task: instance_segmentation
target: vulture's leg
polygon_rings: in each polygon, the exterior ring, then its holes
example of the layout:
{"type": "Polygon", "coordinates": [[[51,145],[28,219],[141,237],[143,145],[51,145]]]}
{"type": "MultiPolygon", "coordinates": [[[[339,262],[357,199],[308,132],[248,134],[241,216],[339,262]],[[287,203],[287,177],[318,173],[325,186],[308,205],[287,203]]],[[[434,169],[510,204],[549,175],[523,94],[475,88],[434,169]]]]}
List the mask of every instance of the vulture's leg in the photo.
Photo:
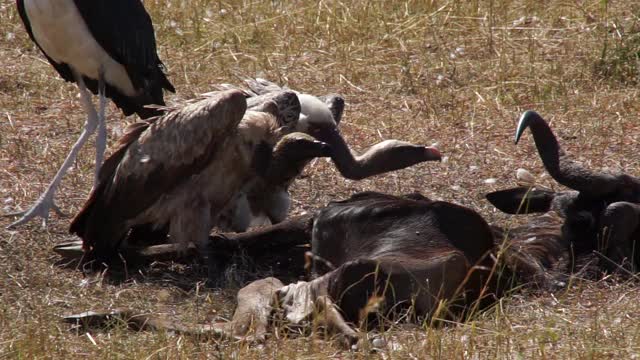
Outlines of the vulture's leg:
{"type": "MultiPolygon", "coordinates": [[[[228,265],[233,255],[241,253],[245,256],[252,259],[254,263],[267,264],[288,264],[295,263],[289,257],[294,257],[299,246],[309,244],[311,240],[311,234],[313,214],[308,214],[290,218],[280,223],[241,233],[223,233],[212,235],[209,239],[207,254],[208,259],[209,279],[215,282],[216,275],[222,272],[228,265]]],[[[300,249],[300,256],[303,257],[303,249],[300,249]]],[[[300,273],[305,272],[301,264],[300,273]]]]}
{"type": "Polygon", "coordinates": [[[601,250],[604,256],[605,266],[608,270],[613,271],[620,269],[635,271],[639,264],[634,264],[634,258],[637,258],[638,249],[634,246],[637,241],[638,228],[640,217],[640,205],[627,202],[617,202],[609,205],[602,216],[601,225],[604,230],[601,239],[601,250]]]}
{"type": "Polygon", "coordinates": [[[99,78],[99,100],[98,123],[96,138],[95,170],[94,185],[94,189],[97,184],[98,180],[99,171],[102,165],[106,148],[107,138],[107,134],[105,113],[106,109],[105,80],[103,71],[100,71],[99,78]]]}
{"type": "Polygon", "coordinates": [[[249,202],[247,198],[247,194],[242,193],[235,203],[235,206],[232,212],[231,229],[236,232],[245,232],[250,227],[253,216],[249,202]]]}
{"type": "Polygon", "coordinates": [[[64,161],[62,165],[49,185],[46,190],[29,210],[23,213],[8,214],[8,216],[15,215],[13,216],[23,215],[20,219],[8,226],[8,228],[13,228],[26,223],[36,217],[42,218],[43,227],[46,227],[50,208],[60,215],[62,214],[54,202],[54,195],[63,177],[76,159],[79,151],[90,136],[95,132],[98,125],[98,117],[95,109],[91,101],[91,96],[81,76],[74,71],[74,75],[80,91],[81,99],[82,104],[88,116],[81,134],[64,161]]]}
{"type": "Polygon", "coordinates": [[[224,233],[216,234],[210,237],[209,246],[211,251],[220,250],[234,252],[242,250],[249,255],[260,255],[267,251],[277,248],[286,248],[310,243],[312,226],[313,214],[307,214],[292,217],[280,223],[241,233],[224,233]]]}
{"type": "Polygon", "coordinates": [[[337,128],[329,128],[325,127],[311,129],[310,134],[319,140],[329,144],[332,151],[332,159],[339,172],[347,179],[358,180],[380,174],[405,168],[426,161],[437,161],[441,160],[441,154],[436,148],[413,144],[396,140],[387,140],[370,147],[361,155],[354,155],[342,137],[337,128]]]}
{"type": "Polygon", "coordinates": [[[284,221],[289,213],[291,206],[291,200],[289,192],[285,188],[281,188],[268,195],[266,202],[267,203],[272,205],[266,209],[267,215],[269,220],[272,224],[276,224],[284,221]]]}
{"type": "Polygon", "coordinates": [[[208,234],[211,229],[211,225],[210,206],[202,199],[191,199],[189,207],[175,215],[171,218],[168,229],[171,242],[177,244],[178,251],[186,252],[193,244],[199,256],[206,258],[208,250],[208,234]]]}

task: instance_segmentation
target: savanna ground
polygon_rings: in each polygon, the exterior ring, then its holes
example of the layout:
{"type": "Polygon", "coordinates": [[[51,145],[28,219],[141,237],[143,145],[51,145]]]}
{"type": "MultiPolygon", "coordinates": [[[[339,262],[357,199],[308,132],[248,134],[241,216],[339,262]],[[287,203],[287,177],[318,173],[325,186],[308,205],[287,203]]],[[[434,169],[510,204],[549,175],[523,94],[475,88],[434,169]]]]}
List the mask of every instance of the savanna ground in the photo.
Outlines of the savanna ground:
{"type": "MultiPolygon", "coordinates": [[[[486,192],[515,185],[515,169],[528,168],[544,186],[557,187],[545,174],[528,134],[520,146],[513,146],[514,122],[524,109],[535,109],[550,120],[566,149],[590,167],[620,168],[634,175],[640,167],[637,141],[640,137],[639,100],[640,1],[535,1],[531,0],[459,1],[255,1],[158,0],[144,2],[155,23],[159,52],[179,93],[167,97],[170,104],[212,90],[212,84],[223,82],[238,83],[238,77],[259,76],[315,94],[342,93],[348,101],[341,129],[348,142],[358,149],[384,139],[397,138],[423,144],[437,143],[447,159],[359,182],[343,180],[328,161],[316,161],[294,185],[295,212],[312,209],[364,189],[395,193],[422,191],[425,195],[471,206],[491,220],[505,224],[512,220],[495,212],[482,197],[486,192]]],[[[202,271],[161,263],[131,275],[131,280],[121,284],[85,278],[79,271],[57,267],[52,245],[72,238],[66,233],[70,218],[53,216],[46,231],[35,221],[14,231],[3,230],[11,219],[0,220],[0,358],[294,358],[636,358],[640,353],[640,290],[635,282],[575,281],[568,289],[552,294],[516,293],[465,323],[434,329],[427,326],[399,326],[387,333],[387,348],[377,352],[343,350],[334,344],[308,337],[291,340],[276,337],[259,346],[146,332],[136,333],[120,327],[108,332],[71,331],[57,316],[93,308],[123,307],[166,313],[189,322],[204,322],[231,315],[236,288],[215,292],[202,287],[202,271]]],[[[48,183],[80,131],[84,118],[75,86],[63,82],[28,39],[12,1],[2,0],[0,9],[0,206],[5,212],[28,207],[48,183]]],[[[93,153],[87,145],[58,193],[57,202],[68,215],[76,213],[89,192],[93,174],[93,153]]],[[[108,110],[110,142],[118,138],[127,122],[112,105],[108,110]]]]}

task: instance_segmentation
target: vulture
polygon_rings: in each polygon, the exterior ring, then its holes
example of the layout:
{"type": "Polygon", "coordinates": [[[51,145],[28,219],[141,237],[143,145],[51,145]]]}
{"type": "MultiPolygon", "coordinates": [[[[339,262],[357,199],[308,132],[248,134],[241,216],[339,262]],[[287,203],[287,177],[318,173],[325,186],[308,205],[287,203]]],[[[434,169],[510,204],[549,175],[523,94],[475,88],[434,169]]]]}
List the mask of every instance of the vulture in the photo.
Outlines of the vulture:
{"type": "MultiPolygon", "coordinates": [[[[243,90],[247,96],[262,96],[288,90],[297,94],[301,108],[300,114],[296,127],[296,131],[304,132],[330,145],[332,150],[332,160],[343,177],[353,180],[359,180],[376,175],[401,169],[426,161],[437,161],[441,160],[441,154],[436,148],[413,144],[397,140],[386,140],[369,148],[362,154],[358,155],[349,148],[339,131],[338,126],[341,120],[345,103],[343,98],[338,95],[330,95],[319,97],[279,87],[278,85],[263,79],[246,79],[245,82],[250,90],[243,90]]],[[[220,88],[234,88],[233,85],[223,84],[220,88]]]]}
{"type": "MultiPolygon", "coordinates": [[[[288,128],[279,123],[278,105],[272,99],[261,105],[262,111],[247,110],[247,102],[244,93],[234,90],[207,94],[206,98],[178,108],[166,108],[166,113],[160,117],[131,126],[100,170],[98,182],[85,205],[72,222],[69,231],[81,237],[86,254],[85,261],[111,262],[124,240],[143,229],[168,234],[172,242],[186,246],[192,243],[199,247],[207,242],[209,233],[219,220],[220,213],[236,202],[245,189],[250,188],[257,177],[262,176],[267,182],[282,175],[278,168],[289,161],[283,158],[291,157],[293,162],[305,157],[328,156],[329,146],[317,140],[294,133],[287,134],[288,128]]],[[[274,99],[292,100],[286,95],[274,99]]]]}
{"type": "Polygon", "coordinates": [[[598,256],[603,268],[611,272],[633,273],[640,269],[640,254],[637,250],[640,237],[640,179],[626,173],[591,169],[574,160],[561,146],[549,125],[541,115],[530,110],[523,113],[519,119],[515,139],[516,145],[528,128],[531,132],[538,153],[547,172],[556,182],[570,189],[557,192],[525,186],[500,191],[487,197],[490,202],[503,212],[514,214],[521,214],[554,212],[564,219],[562,226],[562,234],[576,256],[593,252],[598,256]]]}
{"type": "MultiPolygon", "coordinates": [[[[331,157],[339,172],[347,179],[357,180],[408,167],[421,162],[439,160],[441,156],[438,149],[396,140],[386,140],[370,147],[361,155],[357,155],[346,143],[339,131],[338,127],[343,115],[345,104],[344,98],[340,95],[332,94],[319,97],[282,87],[265,79],[245,79],[246,89],[242,89],[230,84],[219,84],[218,89],[235,89],[243,91],[250,101],[260,102],[262,98],[285,92],[291,92],[297,95],[300,105],[299,116],[280,105],[279,112],[290,116],[282,122],[327,144],[331,147],[331,157]]],[[[291,202],[288,188],[296,177],[308,162],[301,162],[290,169],[297,169],[280,184],[271,182],[270,191],[265,191],[264,184],[247,194],[247,199],[237,203],[240,208],[231,210],[226,219],[237,219],[228,222],[228,226],[220,228],[226,231],[246,231],[250,225],[265,225],[278,223],[287,216],[291,202]],[[239,217],[238,214],[250,214],[250,217],[239,217]]],[[[277,104],[287,104],[285,101],[277,104]]]]}
{"type": "Polygon", "coordinates": [[[286,156],[274,156],[270,163],[269,170],[265,176],[257,177],[245,190],[240,193],[236,199],[221,217],[217,224],[218,230],[227,231],[244,232],[252,226],[259,226],[279,223],[287,217],[291,203],[290,195],[288,189],[297,176],[301,174],[305,166],[317,155],[309,144],[318,143],[326,145],[326,157],[331,155],[330,147],[307,134],[299,132],[295,132],[286,136],[286,141],[279,141],[273,149],[273,154],[290,154],[286,156]]]}
{"type": "Polygon", "coordinates": [[[28,211],[8,215],[23,216],[8,227],[14,227],[25,223],[36,217],[41,217],[45,226],[51,208],[59,212],[54,202],[54,195],[63,177],[76,158],[79,151],[90,136],[97,130],[94,187],[98,181],[98,170],[102,164],[107,138],[105,119],[106,98],[110,98],[125,115],[136,113],[143,119],[158,115],[158,109],[144,107],[151,104],[164,105],[163,90],[176,91],[164,73],[164,66],[156,53],[156,42],[152,22],[141,1],[137,0],[17,0],[17,8],[29,36],[53,67],[64,80],[76,83],[79,88],[83,107],[88,114],[84,129],[46,190],[28,211]],[[99,111],[94,108],[89,91],[99,96],[99,111]]]}

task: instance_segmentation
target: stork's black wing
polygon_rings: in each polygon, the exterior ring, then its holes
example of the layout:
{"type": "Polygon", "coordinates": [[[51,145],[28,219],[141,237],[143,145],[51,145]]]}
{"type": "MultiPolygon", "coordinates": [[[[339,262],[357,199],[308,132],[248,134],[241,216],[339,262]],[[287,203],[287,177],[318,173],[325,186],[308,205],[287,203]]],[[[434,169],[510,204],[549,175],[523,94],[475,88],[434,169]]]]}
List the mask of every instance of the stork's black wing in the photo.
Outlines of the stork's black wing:
{"type": "MultiPolygon", "coordinates": [[[[162,90],[165,89],[174,92],[175,90],[164,74],[164,66],[157,55],[155,34],[151,19],[140,0],[73,0],[92,35],[101,47],[115,60],[124,66],[135,88],[141,91],[141,96],[136,101],[139,105],[154,104],[164,105],[162,90]]],[[[143,116],[138,110],[133,110],[143,116]]],[[[116,98],[111,98],[117,103],[116,98]]],[[[122,107],[126,114],[126,109],[122,107]]]]}
{"type": "MultiPolygon", "coordinates": [[[[90,32],[101,47],[115,60],[124,66],[134,86],[140,93],[135,97],[128,97],[110,84],[106,85],[106,96],[112,99],[117,106],[127,115],[137,113],[140,117],[145,118],[158,115],[158,110],[143,107],[149,104],[164,105],[163,89],[175,92],[174,86],[168,81],[163,71],[164,67],[157,55],[154,31],[150,17],[139,0],[73,0],[76,5],[90,32]]],[[[24,5],[24,0],[16,0],[19,14],[30,37],[43,53],[47,59],[65,81],[76,82],[73,73],[69,65],[64,63],[57,63],[44,52],[34,37],[24,5]]],[[[96,95],[98,89],[97,79],[83,78],[88,88],[96,95]]]]}

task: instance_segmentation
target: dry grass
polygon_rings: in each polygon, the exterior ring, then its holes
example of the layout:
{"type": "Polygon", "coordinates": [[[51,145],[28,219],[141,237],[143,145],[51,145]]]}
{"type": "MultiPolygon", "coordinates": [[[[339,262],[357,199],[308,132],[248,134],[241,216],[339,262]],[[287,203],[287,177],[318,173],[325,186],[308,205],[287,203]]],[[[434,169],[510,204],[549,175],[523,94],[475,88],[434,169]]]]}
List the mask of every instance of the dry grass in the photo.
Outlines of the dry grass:
{"type": "MultiPolygon", "coordinates": [[[[566,148],[589,166],[620,168],[637,175],[640,101],[638,50],[640,3],[601,0],[551,1],[516,0],[456,1],[265,1],[145,0],[155,23],[160,53],[180,94],[168,99],[174,102],[212,89],[214,82],[237,82],[237,76],[261,76],[316,94],[332,92],[344,94],[349,103],[342,128],[347,140],[358,148],[391,137],[429,144],[437,141],[448,160],[440,164],[430,163],[361,182],[345,181],[324,161],[316,162],[294,188],[295,212],[316,207],[365,188],[394,193],[418,190],[428,195],[472,206],[493,221],[507,221],[482,200],[485,192],[514,185],[514,170],[523,166],[539,176],[541,183],[554,186],[544,174],[529,137],[517,148],[512,141],[516,116],[531,107],[550,119],[566,148]]],[[[35,222],[12,232],[0,229],[0,358],[53,358],[76,357],[123,358],[367,358],[636,358],[640,352],[640,290],[634,283],[580,282],[558,295],[514,295],[471,321],[439,329],[401,326],[388,333],[387,350],[376,353],[343,351],[330,342],[273,339],[261,346],[185,338],[161,333],[134,333],[120,328],[108,333],[77,334],[59,321],[57,315],[94,307],[123,306],[172,314],[188,321],[203,321],[231,314],[234,291],[206,292],[194,281],[186,288],[177,286],[190,272],[178,266],[142,270],[153,277],[138,276],[123,285],[85,281],[79,272],[54,266],[57,257],[50,250],[54,244],[69,239],[66,230],[70,219],[54,217],[46,231],[35,222]]],[[[6,211],[27,207],[45,187],[80,132],[83,114],[76,97],[76,87],[62,82],[27,38],[11,1],[0,2],[0,206],[6,211]]],[[[87,197],[92,177],[93,155],[88,146],[65,179],[56,201],[72,215],[87,197]]],[[[113,107],[109,107],[110,142],[117,138],[126,122],[113,107]]]]}

